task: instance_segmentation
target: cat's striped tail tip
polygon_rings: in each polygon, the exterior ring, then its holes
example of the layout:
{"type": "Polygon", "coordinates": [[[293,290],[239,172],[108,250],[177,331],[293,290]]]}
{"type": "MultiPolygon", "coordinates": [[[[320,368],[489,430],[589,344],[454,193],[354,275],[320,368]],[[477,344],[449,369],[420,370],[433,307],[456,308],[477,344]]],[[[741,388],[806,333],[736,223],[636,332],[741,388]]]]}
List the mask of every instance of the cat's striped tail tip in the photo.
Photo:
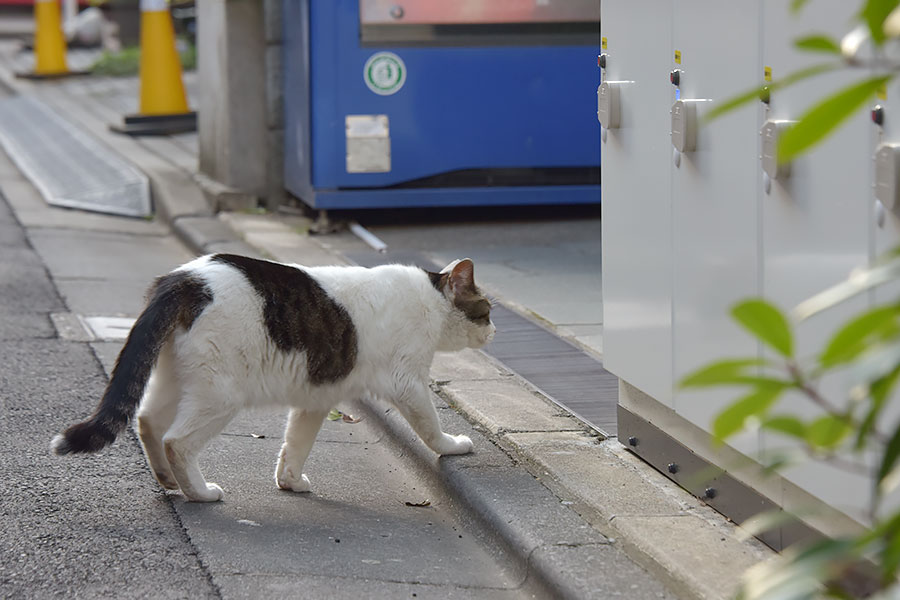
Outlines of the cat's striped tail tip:
{"type": "Polygon", "coordinates": [[[59,455],[63,455],[71,453],[72,449],[68,441],[63,434],[58,434],[51,440],[50,449],[53,454],[59,455]]]}
{"type": "Polygon", "coordinates": [[[53,438],[51,442],[51,450],[58,455],[63,455],[77,453],[94,453],[113,443],[117,436],[117,432],[106,426],[98,424],[93,418],[82,423],[75,424],[53,438]]]}

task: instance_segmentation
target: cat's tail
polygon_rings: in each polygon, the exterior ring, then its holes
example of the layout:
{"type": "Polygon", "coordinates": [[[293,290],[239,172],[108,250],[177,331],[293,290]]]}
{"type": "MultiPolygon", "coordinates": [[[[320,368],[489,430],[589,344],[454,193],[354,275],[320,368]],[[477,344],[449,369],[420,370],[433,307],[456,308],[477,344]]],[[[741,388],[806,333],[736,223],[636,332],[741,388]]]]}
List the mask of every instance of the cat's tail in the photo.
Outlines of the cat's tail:
{"type": "Polygon", "coordinates": [[[212,293],[203,281],[189,271],[175,271],[157,279],[150,290],[147,306],[135,322],[120,354],[103,396],[93,415],[86,421],[73,425],[53,439],[50,446],[57,455],[97,452],[113,442],[126,427],[133,416],[141,399],[152,369],[163,345],[170,337],[178,325],[188,330],[197,317],[212,300],[212,293]]]}

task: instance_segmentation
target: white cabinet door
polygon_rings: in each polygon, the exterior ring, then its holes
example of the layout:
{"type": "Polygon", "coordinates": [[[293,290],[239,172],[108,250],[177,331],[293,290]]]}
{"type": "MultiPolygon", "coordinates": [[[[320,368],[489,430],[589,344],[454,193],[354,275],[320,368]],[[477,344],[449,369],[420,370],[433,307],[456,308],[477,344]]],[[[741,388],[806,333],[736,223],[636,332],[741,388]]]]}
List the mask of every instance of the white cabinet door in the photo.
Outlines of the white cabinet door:
{"type": "MultiPolygon", "coordinates": [[[[867,198],[871,204],[872,214],[870,220],[873,238],[873,259],[900,245],[900,198],[886,190],[881,195],[885,198],[885,202],[877,201],[873,190],[867,198]]],[[[900,152],[900,81],[894,80],[886,91],[887,97],[873,100],[871,108],[881,107],[882,123],[880,127],[871,122],[869,126],[871,130],[871,153],[873,157],[882,145],[896,147],[887,152],[900,152]]],[[[900,284],[891,284],[876,289],[874,294],[876,303],[884,303],[896,300],[900,294],[900,284]]],[[[894,191],[900,189],[895,180],[894,191]]],[[[874,182],[874,163],[871,167],[874,182]]]]}
{"type": "MultiPolygon", "coordinates": [[[[872,199],[870,185],[871,129],[868,115],[860,111],[822,144],[792,163],[790,176],[772,181],[769,191],[762,190],[763,295],[785,309],[846,278],[852,269],[868,263],[872,199]]],[[[858,4],[841,0],[812,1],[807,4],[800,18],[791,17],[783,0],[763,0],[763,61],[776,80],[804,67],[823,61],[822,55],[795,50],[793,40],[812,33],[826,33],[839,39],[847,30],[858,4]]],[[[855,475],[818,463],[809,463],[784,473],[789,480],[843,511],[858,517],[868,502],[870,483],[861,475],[855,475]]],[[[817,100],[828,96],[862,75],[843,72],[820,76],[772,93],[767,120],[796,120],[817,100]]],[[[838,325],[867,306],[867,297],[861,297],[799,325],[796,351],[800,357],[811,357],[820,350],[838,325]]],[[[783,407],[811,419],[819,410],[807,399],[795,394],[783,400],[783,407]]],[[[821,382],[821,392],[843,405],[846,397],[846,383],[837,378],[821,382]]],[[[785,444],[773,435],[763,435],[762,444],[766,450],[785,444]]],[[[790,510],[797,500],[787,496],[782,500],[790,510]]]]}
{"type": "MultiPolygon", "coordinates": [[[[876,200],[874,189],[868,198],[872,210],[870,224],[872,235],[872,262],[884,253],[900,246],[900,203],[896,193],[898,180],[894,179],[894,190],[886,189],[877,195],[885,201],[876,200]]],[[[881,127],[872,122],[870,126],[871,153],[873,158],[878,151],[893,153],[900,152],[900,81],[894,80],[886,91],[887,97],[873,100],[871,108],[880,107],[882,119],[881,127]],[[883,146],[894,146],[889,150],[883,146]]],[[[887,403],[878,424],[883,433],[889,435],[900,421],[900,389],[896,389],[887,403]]],[[[880,305],[898,301],[900,297],[900,280],[876,288],[872,295],[875,304],[880,305]]],[[[895,489],[882,505],[882,514],[897,510],[900,505],[900,489],[895,489]]],[[[875,167],[873,162],[871,169],[872,175],[875,182],[875,167]]]]}
{"type": "Polygon", "coordinates": [[[604,367],[664,404],[671,405],[672,389],[671,289],[672,281],[671,202],[669,167],[671,160],[671,145],[668,134],[671,91],[667,76],[670,63],[672,2],[655,0],[604,0],[601,6],[601,35],[606,41],[607,66],[603,80],[618,89],[619,125],[604,131],[601,149],[603,265],[602,274],[604,317],[604,367]]]}
{"type": "MultiPolygon", "coordinates": [[[[670,145],[674,274],[673,302],[674,376],[676,381],[701,366],[728,357],[756,355],[759,345],[730,318],[730,309],[738,301],[759,295],[759,231],[757,145],[761,102],[751,103],[706,124],[701,124],[705,114],[716,105],[759,84],[762,78],[759,50],[760,3],[756,1],[734,2],[710,2],[706,0],[679,0],[675,5],[673,24],[673,49],[670,53],[670,68],[678,71],[679,88],[670,84],[669,99],[674,102],[677,88],[682,101],[695,106],[697,126],[695,150],[678,154],[670,145]]],[[[719,389],[710,391],[676,391],[674,406],[677,413],[709,431],[714,417],[736,398],[737,393],[719,389]]],[[[755,455],[758,449],[756,432],[734,438],[731,443],[746,454],[755,455]]]]}

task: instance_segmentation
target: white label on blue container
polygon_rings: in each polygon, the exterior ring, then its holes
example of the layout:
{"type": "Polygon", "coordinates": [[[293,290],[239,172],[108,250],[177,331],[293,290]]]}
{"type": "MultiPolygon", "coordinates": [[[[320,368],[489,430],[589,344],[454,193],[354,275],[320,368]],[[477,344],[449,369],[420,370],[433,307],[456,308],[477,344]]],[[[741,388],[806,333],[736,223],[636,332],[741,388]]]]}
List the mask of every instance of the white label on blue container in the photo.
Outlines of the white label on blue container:
{"type": "Polygon", "coordinates": [[[366,61],[364,69],[364,79],[368,88],[375,93],[381,95],[392,95],[402,88],[406,79],[406,65],[398,55],[390,52],[379,52],[374,54],[366,61]]]}

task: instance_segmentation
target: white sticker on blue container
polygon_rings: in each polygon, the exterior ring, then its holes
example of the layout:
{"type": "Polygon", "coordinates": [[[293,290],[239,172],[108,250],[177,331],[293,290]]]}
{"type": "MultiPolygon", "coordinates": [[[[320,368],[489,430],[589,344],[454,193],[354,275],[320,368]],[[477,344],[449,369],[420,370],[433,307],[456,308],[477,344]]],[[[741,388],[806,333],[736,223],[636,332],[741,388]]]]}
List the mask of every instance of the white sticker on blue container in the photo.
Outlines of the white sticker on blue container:
{"type": "Polygon", "coordinates": [[[390,52],[379,52],[374,54],[366,61],[364,69],[364,79],[368,88],[375,93],[381,95],[391,95],[399,91],[405,83],[407,72],[406,65],[398,55],[390,52]]]}

